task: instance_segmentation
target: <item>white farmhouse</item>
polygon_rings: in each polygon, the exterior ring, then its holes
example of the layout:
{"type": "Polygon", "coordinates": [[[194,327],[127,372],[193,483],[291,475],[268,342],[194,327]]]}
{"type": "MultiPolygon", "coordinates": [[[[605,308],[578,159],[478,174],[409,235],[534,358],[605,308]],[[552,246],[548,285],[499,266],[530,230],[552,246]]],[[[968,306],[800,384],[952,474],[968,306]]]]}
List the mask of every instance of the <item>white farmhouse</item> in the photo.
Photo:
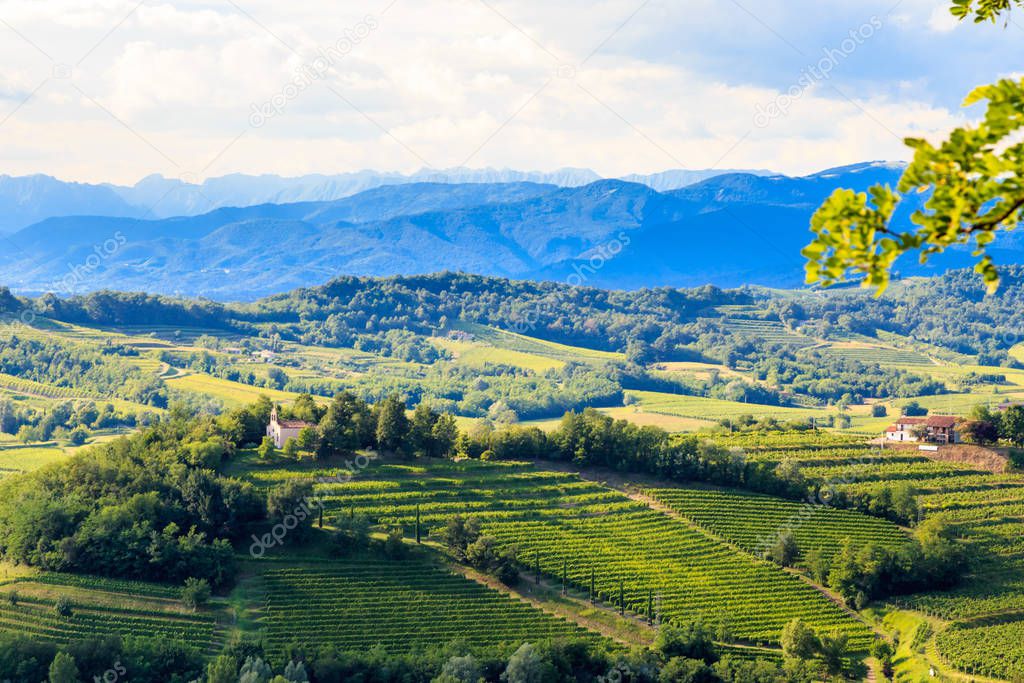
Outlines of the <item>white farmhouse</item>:
{"type": "Polygon", "coordinates": [[[957,417],[949,415],[935,415],[927,417],[901,417],[886,429],[886,439],[892,441],[915,442],[923,441],[944,444],[960,443],[960,434],[956,427],[957,417]]]}

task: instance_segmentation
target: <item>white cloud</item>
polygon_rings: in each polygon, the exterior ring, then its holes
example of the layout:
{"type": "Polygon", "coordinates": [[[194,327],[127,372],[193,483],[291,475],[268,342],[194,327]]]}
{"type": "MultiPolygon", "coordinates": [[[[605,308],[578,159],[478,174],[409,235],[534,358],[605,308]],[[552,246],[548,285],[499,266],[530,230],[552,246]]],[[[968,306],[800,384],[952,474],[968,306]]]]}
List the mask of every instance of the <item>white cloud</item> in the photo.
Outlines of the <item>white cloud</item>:
{"type": "MultiPolygon", "coordinates": [[[[79,179],[130,182],[150,173],[198,172],[226,149],[205,174],[338,172],[368,168],[409,171],[428,164],[533,168],[588,166],[610,175],[716,164],[803,172],[860,159],[907,157],[900,138],[908,134],[939,134],[961,119],[955,107],[964,91],[941,60],[959,58],[946,39],[947,24],[935,0],[906,0],[885,22],[886,28],[837,66],[829,83],[812,86],[766,128],[753,125],[756,108],[779,98],[813,60],[875,14],[886,17],[892,0],[837,3],[826,18],[812,3],[771,0],[747,5],[757,19],[730,4],[703,0],[688,7],[623,0],[551,2],[547,0],[402,0],[341,6],[321,0],[295,3],[248,0],[238,5],[211,0],[160,1],[0,0],[0,13],[25,39],[0,26],[0,120],[46,78],[48,84],[0,129],[0,173],[45,172],[79,179]],[[319,53],[334,46],[345,48],[326,76],[294,87],[319,53]],[[253,107],[281,104],[261,127],[250,128],[253,107]],[[71,79],[54,78],[54,63],[74,66],[71,79]]],[[[1000,34],[978,34],[986,47],[969,78],[986,79],[1021,48],[1000,34]]],[[[966,47],[975,34],[965,30],[949,40],[966,47]]]]}
{"type": "Polygon", "coordinates": [[[941,33],[946,33],[954,30],[960,25],[960,21],[952,15],[947,5],[945,4],[935,7],[928,18],[927,25],[931,30],[941,33]]]}

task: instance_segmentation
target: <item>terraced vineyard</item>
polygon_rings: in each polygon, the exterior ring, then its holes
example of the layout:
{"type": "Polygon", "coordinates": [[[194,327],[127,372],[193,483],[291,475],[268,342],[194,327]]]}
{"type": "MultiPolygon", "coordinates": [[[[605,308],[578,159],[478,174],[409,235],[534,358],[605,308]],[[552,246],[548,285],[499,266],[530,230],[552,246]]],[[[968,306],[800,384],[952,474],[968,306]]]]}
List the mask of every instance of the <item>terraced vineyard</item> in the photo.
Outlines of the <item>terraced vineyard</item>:
{"type": "MultiPolygon", "coordinates": [[[[569,583],[584,591],[589,590],[592,571],[597,595],[607,603],[617,603],[620,589],[628,609],[645,613],[649,596],[657,598],[663,618],[680,621],[697,618],[727,628],[739,642],[776,643],[783,625],[796,616],[820,628],[848,633],[856,647],[866,647],[871,639],[870,631],[806,584],[772,564],[733,549],[692,526],[654,510],[615,491],[567,473],[540,471],[525,463],[435,462],[419,465],[373,464],[347,483],[322,482],[317,488],[329,510],[363,513],[382,523],[404,525],[410,534],[418,511],[432,537],[454,514],[471,514],[480,517],[484,532],[519,548],[521,562],[532,569],[539,560],[542,572],[560,579],[564,566],[569,583]]],[[[252,475],[263,486],[294,475],[270,469],[252,475]]]]}
{"type": "Polygon", "coordinates": [[[328,644],[347,650],[364,650],[379,644],[390,652],[406,652],[417,647],[437,645],[459,639],[473,647],[570,636],[594,638],[600,637],[574,624],[416,557],[401,561],[362,559],[346,559],[323,564],[266,569],[263,574],[267,598],[262,624],[266,628],[268,648],[272,656],[278,656],[289,645],[296,643],[313,648],[328,644]]]}
{"type": "Polygon", "coordinates": [[[918,610],[930,616],[956,623],[936,638],[937,651],[953,665],[980,674],[1006,677],[1008,673],[1020,674],[1021,668],[1014,648],[988,647],[987,635],[993,644],[1021,637],[1020,624],[1024,622],[1024,492],[1024,474],[995,474],[955,462],[933,461],[912,450],[889,450],[835,443],[820,448],[808,442],[806,434],[793,436],[793,447],[785,448],[783,434],[764,447],[758,447],[751,437],[721,439],[725,444],[741,444],[747,458],[773,461],[792,460],[804,465],[801,469],[805,476],[850,493],[874,490],[900,482],[913,486],[925,518],[939,514],[957,524],[965,538],[974,546],[971,554],[976,560],[973,572],[962,586],[950,591],[922,593],[893,600],[896,606],[918,610]],[[1014,624],[991,623],[994,618],[1014,624]]]}
{"type": "Polygon", "coordinates": [[[936,641],[941,654],[952,664],[961,670],[973,674],[1016,680],[1024,669],[1024,621],[1010,621],[986,625],[957,625],[938,634],[936,641]]]}
{"type": "Polygon", "coordinates": [[[808,346],[814,343],[814,340],[804,335],[795,333],[789,330],[780,321],[764,320],[756,318],[740,317],[743,312],[740,307],[720,306],[718,310],[727,314],[725,318],[711,320],[721,324],[728,332],[763,339],[777,343],[799,347],[808,346]],[[734,312],[741,314],[737,316],[729,315],[734,312]]]}
{"type": "Polygon", "coordinates": [[[281,402],[288,402],[295,399],[297,394],[279,390],[257,387],[212,376],[206,374],[189,372],[167,379],[166,384],[172,388],[201,395],[213,397],[222,401],[228,406],[235,407],[252,403],[262,395],[266,395],[274,401],[281,402]]]}
{"type": "Polygon", "coordinates": [[[203,651],[212,651],[217,644],[215,617],[209,613],[189,613],[181,606],[176,589],[160,585],[63,574],[44,573],[21,578],[0,588],[0,629],[27,635],[40,640],[59,644],[106,634],[129,635],[143,635],[182,641],[203,651]],[[55,604],[59,595],[70,597],[73,607],[71,616],[61,616],[56,613],[55,604]],[[18,595],[15,603],[7,599],[12,591],[18,595]]]}
{"type": "Polygon", "coordinates": [[[828,354],[838,356],[848,360],[853,360],[868,364],[877,364],[885,366],[901,367],[908,366],[929,366],[933,365],[932,361],[926,356],[917,352],[899,349],[852,343],[839,343],[822,347],[822,351],[828,354]]]}
{"type": "Polygon", "coordinates": [[[849,511],[832,508],[819,504],[791,501],[733,490],[672,488],[646,490],[647,494],[706,529],[756,555],[762,555],[768,551],[784,530],[792,533],[802,554],[815,550],[831,553],[837,550],[844,539],[849,538],[856,543],[876,542],[895,547],[902,545],[906,540],[906,534],[891,522],[849,511]]]}

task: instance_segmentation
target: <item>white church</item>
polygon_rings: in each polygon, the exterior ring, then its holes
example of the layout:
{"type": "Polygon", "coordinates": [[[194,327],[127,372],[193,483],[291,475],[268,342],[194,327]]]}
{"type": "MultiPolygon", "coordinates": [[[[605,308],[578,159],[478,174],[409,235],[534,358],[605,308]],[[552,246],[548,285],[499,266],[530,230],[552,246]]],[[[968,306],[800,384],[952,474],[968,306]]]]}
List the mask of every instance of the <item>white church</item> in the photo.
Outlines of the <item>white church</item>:
{"type": "Polygon", "coordinates": [[[298,437],[300,431],[304,428],[315,426],[311,423],[300,420],[279,419],[277,405],[271,410],[270,419],[266,433],[273,441],[276,448],[281,449],[289,439],[298,437]]]}

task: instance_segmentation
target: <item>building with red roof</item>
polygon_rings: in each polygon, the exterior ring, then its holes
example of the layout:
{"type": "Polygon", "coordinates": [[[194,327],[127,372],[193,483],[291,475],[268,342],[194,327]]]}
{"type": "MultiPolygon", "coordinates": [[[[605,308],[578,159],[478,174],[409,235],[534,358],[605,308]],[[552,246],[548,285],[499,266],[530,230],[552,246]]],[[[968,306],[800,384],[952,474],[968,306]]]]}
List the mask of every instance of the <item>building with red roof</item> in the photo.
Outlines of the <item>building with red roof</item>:
{"type": "Polygon", "coordinates": [[[313,427],[313,424],[305,421],[299,420],[279,419],[276,405],[272,410],[270,417],[270,421],[267,427],[267,436],[271,437],[276,448],[281,449],[287,441],[292,438],[297,438],[301,430],[307,427],[313,427]]]}
{"type": "Polygon", "coordinates": [[[960,435],[956,427],[958,417],[949,415],[935,415],[924,417],[912,417],[902,416],[893,424],[886,428],[886,440],[909,442],[926,442],[944,444],[960,443],[960,435]]]}

